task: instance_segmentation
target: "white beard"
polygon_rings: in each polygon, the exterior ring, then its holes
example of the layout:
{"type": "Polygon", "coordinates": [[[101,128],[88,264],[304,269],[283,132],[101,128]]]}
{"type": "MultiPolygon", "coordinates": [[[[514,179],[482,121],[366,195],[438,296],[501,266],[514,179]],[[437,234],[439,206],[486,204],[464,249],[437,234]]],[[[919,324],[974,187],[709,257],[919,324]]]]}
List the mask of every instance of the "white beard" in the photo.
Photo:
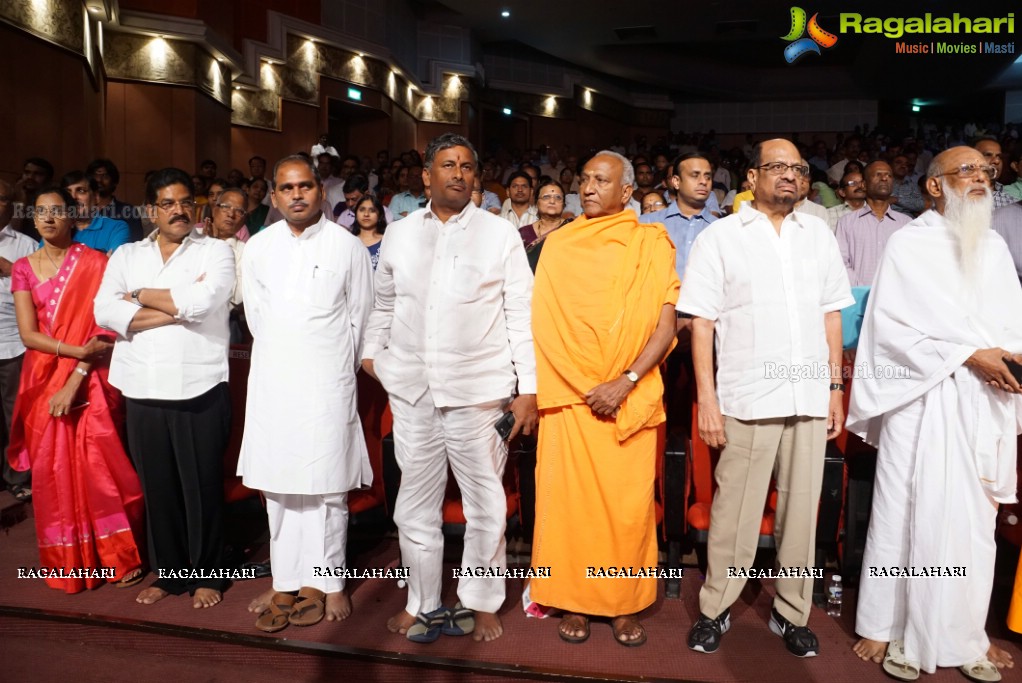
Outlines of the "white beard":
{"type": "Polygon", "coordinates": [[[985,188],[985,195],[978,199],[966,198],[965,192],[957,193],[942,180],[942,191],[946,200],[943,214],[957,240],[959,261],[967,283],[974,286],[982,261],[981,244],[984,237],[991,228],[993,205],[992,191],[989,187],[985,188]]]}

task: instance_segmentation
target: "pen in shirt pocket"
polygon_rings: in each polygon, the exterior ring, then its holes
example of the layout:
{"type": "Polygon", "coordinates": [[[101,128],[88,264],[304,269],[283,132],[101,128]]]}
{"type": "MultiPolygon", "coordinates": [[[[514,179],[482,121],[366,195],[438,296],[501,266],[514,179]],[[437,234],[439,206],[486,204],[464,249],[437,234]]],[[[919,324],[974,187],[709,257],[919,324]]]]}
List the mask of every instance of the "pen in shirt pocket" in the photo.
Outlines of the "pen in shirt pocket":
{"type": "Polygon", "coordinates": [[[313,269],[312,275],[313,279],[315,279],[317,274],[318,268],[319,268],[318,265],[315,265],[313,269]]]}

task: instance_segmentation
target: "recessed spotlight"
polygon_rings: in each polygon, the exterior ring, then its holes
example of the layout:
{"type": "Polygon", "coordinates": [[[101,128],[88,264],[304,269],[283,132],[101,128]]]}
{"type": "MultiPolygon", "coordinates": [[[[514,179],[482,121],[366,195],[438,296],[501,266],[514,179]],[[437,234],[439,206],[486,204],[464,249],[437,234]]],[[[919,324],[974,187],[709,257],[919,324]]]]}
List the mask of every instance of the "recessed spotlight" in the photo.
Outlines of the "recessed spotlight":
{"type": "Polygon", "coordinates": [[[505,9],[501,11],[501,17],[505,18],[509,18],[511,14],[509,10],[505,9]]]}
{"type": "Polygon", "coordinates": [[[502,113],[509,116],[512,114],[512,110],[506,107],[502,109],[502,113]]]}

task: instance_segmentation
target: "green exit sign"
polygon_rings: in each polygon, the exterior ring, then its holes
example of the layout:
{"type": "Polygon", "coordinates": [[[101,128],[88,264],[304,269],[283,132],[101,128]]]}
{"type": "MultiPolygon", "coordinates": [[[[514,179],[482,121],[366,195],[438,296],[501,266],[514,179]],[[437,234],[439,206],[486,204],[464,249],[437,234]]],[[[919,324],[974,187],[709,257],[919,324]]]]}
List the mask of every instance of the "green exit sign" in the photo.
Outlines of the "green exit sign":
{"type": "Polygon", "coordinates": [[[358,89],[349,87],[347,90],[347,95],[350,100],[357,101],[362,101],[362,92],[358,89]]]}

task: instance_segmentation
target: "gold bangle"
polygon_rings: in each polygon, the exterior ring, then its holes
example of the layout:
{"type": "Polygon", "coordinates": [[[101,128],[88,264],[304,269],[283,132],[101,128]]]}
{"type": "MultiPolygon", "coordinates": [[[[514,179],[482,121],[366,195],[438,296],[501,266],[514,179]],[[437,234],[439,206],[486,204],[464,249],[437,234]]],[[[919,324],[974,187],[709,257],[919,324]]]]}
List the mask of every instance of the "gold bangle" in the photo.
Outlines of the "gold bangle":
{"type": "Polygon", "coordinates": [[[56,355],[59,359],[61,357],[60,350],[61,344],[61,340],[57,340],[56,355]]]}

